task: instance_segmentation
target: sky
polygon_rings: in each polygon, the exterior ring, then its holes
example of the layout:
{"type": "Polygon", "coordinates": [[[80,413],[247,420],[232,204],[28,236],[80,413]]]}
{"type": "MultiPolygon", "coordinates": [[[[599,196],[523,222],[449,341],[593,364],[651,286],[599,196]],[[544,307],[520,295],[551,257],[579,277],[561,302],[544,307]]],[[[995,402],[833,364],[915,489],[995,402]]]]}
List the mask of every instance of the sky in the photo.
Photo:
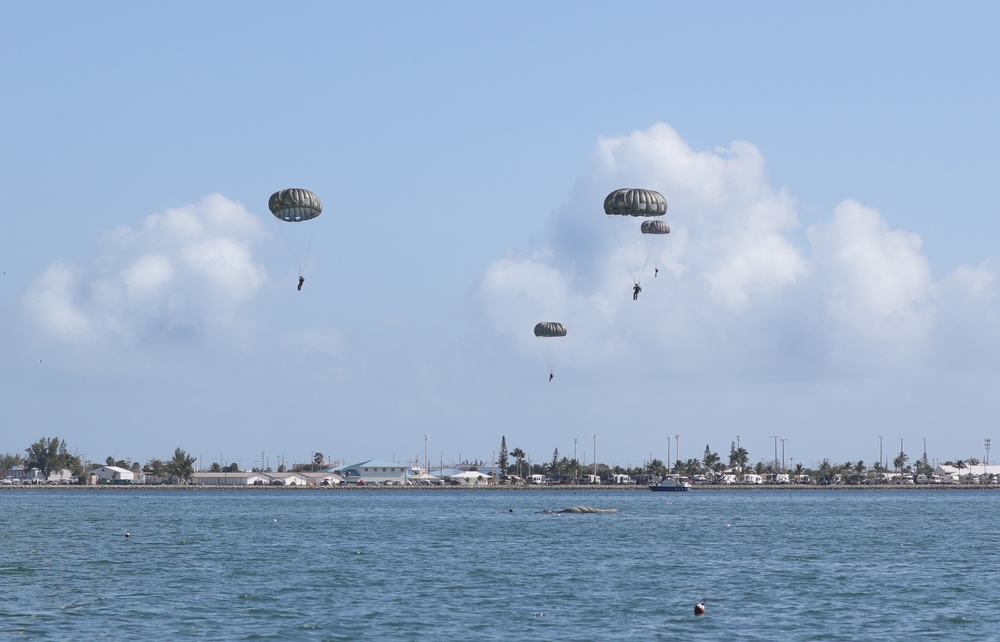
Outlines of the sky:
{"type": "Polygon", "coordinates": [[[990,2],[533,2],[98,2],[2,5],[0,176],[7,212],[0,243],[0,452],[19,453],[41,437],[58,437],[85,460],[169,458],[178,446],[209,463],[305,462],[316,451],[335,461],[492,461],[503,438],[538,463],[559,457],[638,467],[649,459],[701,458],[707,446],[726,460],[735,441],[756,461],[798,463],[890,460],[903,449],[911,461],[983,458],[1000,410],[1000,294],[996,181],[1000,173],[1000,83],[996,83],[1000,5],[990,2]],[[631,187],[660,191],[672,233],[656,239],[637,301],[627,260],[639,251],[609,225],[602,201],[610,191],[631,187]],[[325,208],[312,229],[303,290],[279,222],[267,210],[269,194],[291,186],[315,191],[325,208]],[[531,329],[541,320],[564,323],[566,338],[536,340],[531,329]]]}

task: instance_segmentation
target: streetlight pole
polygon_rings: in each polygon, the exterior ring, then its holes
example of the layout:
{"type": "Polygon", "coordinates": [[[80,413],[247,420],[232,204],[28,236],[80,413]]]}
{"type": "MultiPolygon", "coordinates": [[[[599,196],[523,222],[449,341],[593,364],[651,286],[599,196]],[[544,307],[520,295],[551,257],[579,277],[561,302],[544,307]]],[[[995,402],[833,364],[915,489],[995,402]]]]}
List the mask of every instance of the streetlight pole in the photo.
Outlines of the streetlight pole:
{"type": "Polygon", "coordinates": [[[428,455],[427,451],[429,434],[424,434],[425,446],[425,474],[429,474],[429,462],[428,455]]]}
{"type": "Polygon", "coordinates": [[[777,446],[778,440],[783,438],[780,436],[770,436],[769,438],[774,439],[774,463],[776,468],[778,461],[777,458],[777,446]]]}
{"type": "Polygon", "coordinates": [[[880,451],[879,460],[880,466],[883,466],[883,436],[879,436],[880,447],[880,451]]]}
{"type": "Polygon", "coordinates": [[[679,449],[679,435],[675,435],[675,441],[676,451],[675,455],[678,461],[679,462],[680,462],[679,449]]]}
{"type": "Polygon", "coordinates": [[[984,442],[986,454],[986,466],[990,465],[989,464],[989,453],[991,444],[991,440],[990,438],[986,438],[984,442]]]}
{"type": "Polygon", "coordinates": [[[782,469],[783,471],[787,470],[785,467],[785,448],[784,446],[785,442],[789,440],[788,438],[781,437],[780,439],[782,443],[782,469]]]}
{"type": "Polygon", "coordinates": [[[597,475],[597,471],[596,448],[596,433],[593,433],[593,441],[594,445],[593,449],[594,465],[594,472],[595,478],[597,475]]]}

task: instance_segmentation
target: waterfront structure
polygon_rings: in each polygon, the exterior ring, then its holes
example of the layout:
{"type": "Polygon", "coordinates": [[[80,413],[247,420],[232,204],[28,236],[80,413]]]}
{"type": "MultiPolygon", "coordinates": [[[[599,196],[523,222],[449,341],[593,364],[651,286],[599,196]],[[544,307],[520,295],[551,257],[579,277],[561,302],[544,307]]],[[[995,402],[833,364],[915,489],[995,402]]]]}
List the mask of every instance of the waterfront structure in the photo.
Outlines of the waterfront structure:
{"type": "Polygon", "coordinates": [[[367,484],[405,484],[407,475],[408,465],[380,459],[373,459],[356,463],[343,465],[327,469],[325,473],[334,473],[341,476],[348,484],[356,484],[361,481],[367,484]]]}
{"type": "Polygon", "coordinates": [[[90,471],[89,474],[92,478],[96,478],[99,483],[126,483],[130,484],[136,482],[136,476],[134,472],[117,466],[101,466],[90,471]]]}

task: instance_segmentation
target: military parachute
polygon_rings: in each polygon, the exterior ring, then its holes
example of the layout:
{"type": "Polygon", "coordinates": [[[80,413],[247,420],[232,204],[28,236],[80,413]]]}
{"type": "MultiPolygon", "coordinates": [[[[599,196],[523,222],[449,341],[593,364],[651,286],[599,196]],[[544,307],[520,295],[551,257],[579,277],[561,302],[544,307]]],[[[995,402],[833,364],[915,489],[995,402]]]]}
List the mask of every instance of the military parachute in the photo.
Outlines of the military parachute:
{"type": "Polygon", "coordinates": [[[318,223],[317,219],[323,211],[320,199],[311,191],[298,188],[291,188],[278,191],[271,195],[268,204],[269,209],[277,220],[278,226],[290,254],[294,262],[300,278],[300,290],[303,279],[303,273],[309,254],[318,223]]]}
{"type": "Polygon", "coordinates": [[[613,228],[624,257],[627,267],[635,285],[640,285],[651,256],[656,247],[658,238],[670,232],[669,224],[655,218],[665,215],[667,208],[667,204],[663,196],[657,191],[635,188],[625,188],[613,191],[605,198],[604,209],[613,228]],[[639,218],[643,219],[639,225],[639,218]]]}
{"type": "Polygon", "coordinates": [[[556,322],[538,322],[534,328],[534,335],[543,342],[543,352],[549,371],[549,382],[553,379],[555,365],[562,347],[562,341],[556,340],[565,337],[567,333],[563,324],[556,322]]]}

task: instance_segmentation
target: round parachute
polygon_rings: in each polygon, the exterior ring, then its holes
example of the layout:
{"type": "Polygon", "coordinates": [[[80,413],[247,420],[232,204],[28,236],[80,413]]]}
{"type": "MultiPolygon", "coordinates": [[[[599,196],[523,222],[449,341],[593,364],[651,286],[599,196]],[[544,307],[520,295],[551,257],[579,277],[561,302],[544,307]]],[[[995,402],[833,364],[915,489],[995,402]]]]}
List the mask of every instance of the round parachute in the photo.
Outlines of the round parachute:
{"type": "Polygon", "coordinates": [[[279,190],[270,196],[268,206],[273,215],[280,220],[288,222],[298,222],[311,220],[319,216],[322,211],[322,205],[320,200],[312,191],[297,188],[279,190]]]}
{"type": "Polygon", "coordinates": [[[315,193],[305,189],[293,188],[276,191],[269,199],[268,206],[275,219],[286,246],[298,271],[300,291],[303,280],[303,273],[309,258],[312,244],[319,221],[315,220],[319,217],[322,211],[322,203],[315,193]]]}
{"type": "Polygon", "coordinates": [[[540,322],[534,326],[534,335],[537,337],[542,338],[565,337],[567,333],[565,328],[561,323],[555,322],[540,322]]]}
{"type": "Polygon", "coordinates": [[[643,217],[650,217],[663,216],[667,209],[667,204],[663,196],[657,191],[635,188],[625,188],[613,191],[606,198],[604,202],[605,214],[612,215],[643,217]]]}
{"type": "Polygon", "coordinates": [[[545,361],[549,369],[549,381],[551,382],[554,376],[554,371],[563,342],[561,341],[551,341],[547,339],[565,337],[567,333],[565,328],[561,323],[555,322],[538,322],[534,328],[534,334],[541,342],[542,350],[545,361]]]}
{"type": "Polygon", "coordinates": [[[620,247],[634,285],[640,285],[646,269],[654,251],[658,235],[668,234],[670,229],[666,222],[652,219],[666,214],[667,204],[661,193],[652,190],[633,188],[626,188],[613,191],[605,198],[604,209],[620,247]],[[635,217],[646,218],[638,226],[635,217]]]}
{"type": "Polygon", "coordinates": [[[646,220],[648,221],[643,221],[640,227],[642,234],[652,234],[657,235],[670,233],[670,227],[666,222],[659,220],[646,220]]]}

